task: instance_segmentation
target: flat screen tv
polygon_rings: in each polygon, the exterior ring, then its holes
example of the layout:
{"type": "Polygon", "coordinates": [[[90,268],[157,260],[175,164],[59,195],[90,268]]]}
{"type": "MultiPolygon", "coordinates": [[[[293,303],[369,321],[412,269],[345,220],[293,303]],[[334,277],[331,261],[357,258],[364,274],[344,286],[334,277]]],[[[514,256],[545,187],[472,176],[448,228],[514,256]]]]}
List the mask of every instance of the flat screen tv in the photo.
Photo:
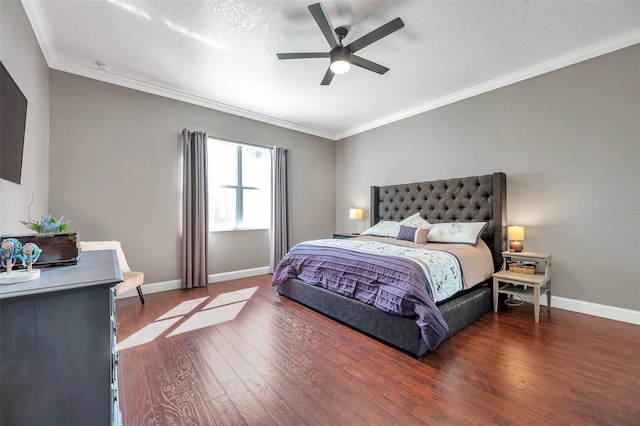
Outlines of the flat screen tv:
{"type": "Polygon", "coordinates": [[[2,63],[0,61],[0,178],[20,184],[23,158],[23,152],[26,123],[27,105],[27,99],[17,85],[2,63]]]}

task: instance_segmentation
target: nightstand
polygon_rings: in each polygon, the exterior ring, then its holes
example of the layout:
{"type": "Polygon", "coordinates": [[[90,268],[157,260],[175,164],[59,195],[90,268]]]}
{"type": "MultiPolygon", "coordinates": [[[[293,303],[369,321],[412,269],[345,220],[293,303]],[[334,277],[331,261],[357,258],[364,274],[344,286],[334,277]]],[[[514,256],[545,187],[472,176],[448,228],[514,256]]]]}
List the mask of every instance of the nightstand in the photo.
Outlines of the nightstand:
{"type": "Polygon", "coordinates": [[[354,238],[360,236],[360,234],[344,233],[334,233],[333,236],[334,239],[347,239],[354,238]]]}
{"type": "Polygon", "coordinates": [[[547,297],[547,305],[550,309],[551,301],[551,254],[534,252],[516,252],[502,251],[503,263],[501,270],[493,274],[493,288],[494,310],[496,313],[498,309],[498,298],[499,294],[503,294],[525,296],[529,296],[533,295],[534,301],[534,315],[535,323],[539,323],[540,300],[540,296],[546,293],[547,297]],[[520,261],[532,262],[536,264],[537,269],[535,274],[529,274],[509,271],[508,268],[509,263],[520,261]]]}

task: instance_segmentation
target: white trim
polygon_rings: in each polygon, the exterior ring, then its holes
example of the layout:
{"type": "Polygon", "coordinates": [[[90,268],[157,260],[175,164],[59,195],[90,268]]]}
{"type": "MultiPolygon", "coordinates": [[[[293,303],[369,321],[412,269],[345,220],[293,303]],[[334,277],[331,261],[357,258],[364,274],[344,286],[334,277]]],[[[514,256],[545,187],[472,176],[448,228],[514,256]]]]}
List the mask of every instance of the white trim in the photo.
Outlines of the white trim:
{"type": "MultiPolygon", "coordinates": [[[[640,325],[640,311],[595,303],[591,302],[572,299],[552,295],[551,300],[551,307],[585,314],[633,324],[640,325]]],[[[541,296],[540,301],[542,306],[547,306],[546,300],[546,296],[541,296]]],[[[524,297],[527,303],[533,304],[533,297],[524,297]]],[[[532,313],[533,315],[533,306],[532,313]]]]}
{"type": "Polygon", "coordinates": [[[112,71],[106,72],[100,70],[93,65],[89,66],[64,59],[60,59],[50,66],[50,68],[124,87],[199,106],[273,125],[332,140],[336,140],[336,134],[327,130],[302,125],[225,104],[206,98],[190,94],[171,87],[159,85],[121,75],[112,71]]]}
{"type": "Polygon", "coordinates": [[[570,53],[516,72],[479,84],[401,112],[361,125],[337,134],[337,140],[341,139],[370,130],[444,106],[531,78],[565,67],[636,44],[640,42],[640,31],[634,31],[623,35],[570,53]]]}
{"type": "Polygon", "coordinates": [[[329,130],[306,126],[220,103],[213,100],[189,94],[174,88],[157,85],[109,72],[100,71],[93,65],[80,64],[58,58],[39,2],[28,0],[22,0],[23,7],[49,67],[58,70],[152,94],[224,112],[284,128],[333,140],[338,140],[407,118],[496,89],[608,53],[636,44],[640,42],[640,31],[634,31],[617,37],[570,53],[534,66],[500,77],[403,111],[337,133],[329,130]]]}
{"type": "MultiPolygon", "coordinates": [[[[242,270],[213,274],[209,274],[209,283],[213,283],[249,277],[267,274],[269,268],[267,265],[262,267],[242,270]]],[[[145,284],[142,286],[144,294],[149,294],[179,289],[181,289],[181,279],[161,282],[145,284]]],[[[137,291],[133,289],[117,296],[116,299],[119,299],[131,297],[138,297],[137,291]]]]}
{"type": "MultiPolygon", "coordinates": [[[[556,296],[552,294],[552,308],[562,309],[633,324],[640,325],[640,311],[623,308],[556,296]]],[[[263,267],[220,273],[209,275],[209,283],[213,283],[255,276],[263,275],[268,273],[268,265],[263,267]]],[[[181,280],[173,280],[155,283],[144,284],[143,288],[144,294],[149,294],[166,291],[180,289],[181,285],[181,280]]],[[[117,296],[117,299],[132,297],[137,297],[137,291],[134,289],[117,296]]],[[[544,295],[541,299],[541,306],[546,306],[546,298],[544,295]]],[[[532,298],[524,298],[529,303],[533,303],[532,298]]]]}
{"type": "MultiPolygon", "coordinates": [[[[173,290],[180,289],[181,287],[181,280],[173,280],[171,281],[167,281],[147,284],[143,284],[142,290],[145,295],[155,293],[173,290]]],[[[116,299],[122,299],[132,297],[139,297],[135,288],[124,293],[117,295],[116,299]]]]}
{"type": "Polygon", "coordinates": [[[269,266],[263,266],[263,267],[241,270],[215,274],[209,275],[209,283],[213,283],[237,279],[250,277],[267,274],[269,271],[269,266]]]}
{"type": "Polygon", "coordinates": [[[54,48],[46,21],[39,2],[30,0],[21,0],[24,9],[47,63],[50,68],[140,91],[192,104],[281,127],[333,140],[337,140],[334,132],[287,121],[217,102],[213,100],[189,94],[171,87],[154,84],[117,74],[111,71],[107,72],[97,69],[96,64],[87,65],[59,58],[54,48]]]}
{"type": "Polygon", "coordinates": [[[21,2],[35,35],[44,57],[49,67],[58,60],[58,56],[54,48],[46,21],[39,2],[34,1],[22,0],[21,2]]]}

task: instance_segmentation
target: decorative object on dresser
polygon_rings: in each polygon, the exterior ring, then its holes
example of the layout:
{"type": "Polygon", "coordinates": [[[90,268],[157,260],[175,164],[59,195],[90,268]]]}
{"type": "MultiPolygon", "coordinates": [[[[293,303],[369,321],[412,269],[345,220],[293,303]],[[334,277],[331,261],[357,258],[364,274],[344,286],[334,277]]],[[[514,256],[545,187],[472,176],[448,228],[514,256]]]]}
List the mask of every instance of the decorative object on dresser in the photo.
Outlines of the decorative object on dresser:
{"type": "MultiPolygon", "coordinates": [[[[36,268],[42,268],[54,266],[73,265],[77,264],[79,255],[78,248],[78,233],[74,232],[69,232],[68,221],[64,221],[64,216],[56,218],[50,214],[43,215],[40,221],[29,218],[25,221],[19,221],[29,229],[36,232],[35,234],[21,235],[10,235],[2,236],[2,239],[10,238],[19,241],[24,247],[28,244],[33,244],[39,248],[41,254],[35,258],[31,257],[31,265],[36,268]]],[[[4,262],[1,268],[6,268],[4,262]]]]}
{"type": "Polygon", "coordinates": [[[0,424],[5,425],[122,425],[118,397],[115,305],[113,286],[122,281],[122,275],[117,265],[115,250],[86,253],[77,265],[44,269],[38,279],[24,283],[1,285],[0,291],[0,424]]]}
{"type": "Polygon", "coordinates": [[[358,235],[357,225],[358,221],[362,219],[363,217],[363,209],[357,208],[351,208],[349,211],[349,218],[354,221],[354,230],[353,235],[358,235]]]}
{"type": "Polygon", "coordinates": [[[517,252],[505,251],[502,253],[503,263],[501,270],[493,274],[493,295],[494,311],[497,312],[498,308],[498,300],[499,294],[508,294],[510,299],[514,296],[520,297],[529,296],[533,296],[534,312],[534,317],[535,323],[539,323],[540,301],[540,297],[546,293],[547,297],[547,306],[551,308],[551,264],[552,254],[533,252],[517,252]],[[510,265],[514,265],[525,264],[527,272],[521,273],[516,266],[514,271],[510,265]],[[541,272],[537,272],[537,269],[535,265],[540,264],[541,272]]]}
{"type": "Polygon", "coordinates": [[[11,274],[13,267],[22,248],[22,243],[14,238],[8,238],[3,240],[0,244],[0,251],[1,249],[0,258],[0,265],[5,268],[7,274],[11,274]]]}
{"type": "MultiPolygon", "coordinates": [[[[449,338],[491,310],[491,289],[487,284],[490,280],[492,272],[498,270],[501,264],[501,252],[507,249],[506,204],[506,176],[503,172],[488,175],[378,187],[371,187],[371,204],[370,219],[372,227],[383,222],[419,228],[423,227],[419,222],[408,225],[403,221],[416,220],[426,226],[430,224],[458,222],[487,222],[482,228],[479,237],[483,243],[467,243],[465,247],[485,246],[486,254],[484,258],[489,258],[487,279],[469,283],[470,288],[437,303],[437,315],[445,324],[438,332],[438,340],[449,338]]],[[[282,282],[284,270],[280,270],[277,281],[278,293],[418,357],[431,350],[434,342],[428,343],[424,337],[425,328],[416,322],[416,315],[410,316],[391,314],[354,298],[345,296],[291,276],[282,282]]],[[[381,238],[373,236],[364,236],[364,231],[361,236],[354,240],[355,245],[366,244],[370,238],[381,238]]],[[[313,245],[330,245],[326,240],[320,240],[313,245]]],[[[466,244],[455,244],[439,243],[448,246],[463,246],[466,244]]],[[[428,311],[436,316],[436,312],[425,306],[428,311]]],[[[418,244],[401,240],[401,244],[418,244]]],[[[385,231],[391,231],[393,227],[385,226],[385,231]]],[[[350,261],[355,267],[359,262],[350,261]]],[[[385,238],[398,239],[389,235],[385,238]]]]}
{"type": "Polygon", "coordinates": [[[19,241],[24,245],[30,243],[36,244],[40,248],[42,252],[39,258],[33,264],[33,268],[43,268],[57,266],[74,265],[78,263],[79,255],[78,247],[79,237],[78,233],[74,232],[67,233],[45,234],[15,235],[9,235],[0,237],[4,239],[8,237],[13,238],[19,241]]]}
{"type": "Polygon", "coordinates": [[[512,241],[509,247],[511,252],[522,252],[523,248],[523,244],[521,242],[524,238],[524,226],[508,226],[508,239],[512,241]]]}
{"type": "Polygon", "coordinates": [[[6,272],[0,273],[0,284],[9,284],[28,281],[36,279],[40,276],[40,270],[32,270],[33,263],[37,261],[42,251],[36,244],[32,243],[23,244],[15,238],[8,238],[0,242],[0,265],[6,268],[6,272]],[[13,271],[14,265],[19,260],[26,269],[13,271]]]}

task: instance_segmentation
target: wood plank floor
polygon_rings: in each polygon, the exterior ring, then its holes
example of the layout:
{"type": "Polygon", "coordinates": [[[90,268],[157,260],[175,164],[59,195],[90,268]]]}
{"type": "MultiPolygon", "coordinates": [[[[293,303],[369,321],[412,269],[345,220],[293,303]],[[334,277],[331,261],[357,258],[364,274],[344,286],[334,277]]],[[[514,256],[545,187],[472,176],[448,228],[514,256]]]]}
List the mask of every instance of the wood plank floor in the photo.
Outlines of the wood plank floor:
{"type": "Polygon", "coordinates": [[[577,313],[542,307],[539,325],[533,322],[533,306],[502,307],[498,313],[492,312],[418,360],[276,294],[270,283],[271,275],[212,284],[202,289],[181,290],[145,295],[146,304],[141,306],[137,297],[117,301],[120,406],[125,425],[355,425],[485,424],[524,425],[538,424],[581,425],[585,424],[640,425],[640,327],[577,313]]]}

